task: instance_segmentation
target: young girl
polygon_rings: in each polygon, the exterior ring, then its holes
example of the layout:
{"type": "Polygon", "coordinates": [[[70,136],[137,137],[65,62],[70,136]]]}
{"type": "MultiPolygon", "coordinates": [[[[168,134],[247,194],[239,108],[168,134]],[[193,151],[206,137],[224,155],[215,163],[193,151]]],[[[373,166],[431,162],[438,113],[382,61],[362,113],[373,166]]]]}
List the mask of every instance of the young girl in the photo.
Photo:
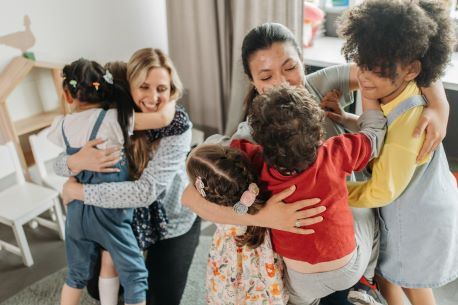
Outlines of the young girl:
{"type": "MultiPolygon", "coordinates": [[[[259,304],[282,305],[287,303],[288,295],[284,288],[282,279],[283,269],[282,261],[278,255],[273,252],[268,231],[264,228],[249,226],[221,225],[217,223],[217,229],[214,235],[207,266],[207,303],[214,305],[247,304],[254,305],[259,304]]],[[[202,196],[215,203],[232,207],[242,213],[256,214],[264,205],[257,184],[257,176],[250,166],[249,162],[240,150],[218,145],[202,145],[193,150],[188,157],[186,169],[190,180],[202,196]]]]}
{"type": "Polygon", "coordinates": [[[378,207],[381,231],[381,241],[380,258],[377,269],[381,291],[390,304],[403,304],[401,290],[406,294],[412,304],[435,304],[432,288],[442,286],[458,277],[458,190],[449,169],[442,145],[435,151],[417,163],[416,157],[424,141],[424,134],[419,138],[410,137],[426,104],[418,86],[426,86],[439,77],[446,67],[453,49],[454,36],[451,21],[446,10],[440,2],[426,1],[370,0],[354,8],[344,15],[339,31],[346,41],[343,50],[346,58],[355,61],[359,68],[358,78],[363,97],[378,99],[388,120],[386,143],[379,158],[372,164],[372,178],[364,183],[349,184],[349,203],[355,207],[378,207]]]}
{"type": "MultiPolygon", "coordinates": [[[[110,252],[121,276],[121,282],[125,289],[125,302],[131,304],[144,303],[147,286],[146,282],[147,274],[143,259],[130,226],[132,219],[132,209],[107,210],[98,208],[88,207],[78,201],[73,201],[68,205],[66,239],[67,258],[69,270],[67,279],[63,289],[61,303],[66,304],[79,304],[81,290],[92,276],[92,268],[101,246],[110,252]]],[[[127,146],[129,133],[134,125],[131,119],[133,107],[128,94],[114,82],[110,72],[94,62],[81,59],[64,67],[63,73],[64,77],[63,84],[65,97],[74,112],[62,118],[55,120],[49,134],[49,139],[55,143],[65,147],[68,154],[76,153],[87,141],[93,140],[98,136],[106,139],[104,144],[108,146],[127,146]],[[117,109],[108,109],[114,105],[117,109]]],[[[81,171],[77,176],[77,180],[95,184],[110,181],[127,181],[130,175],[128,165],[135,166],[130,150],[126,150],[127,156],[122,155],[116,165],[117,172],[101,174],[88,171],[81,171]]],[[[157,118],[165,115],[161,113],[157,118]]]]}

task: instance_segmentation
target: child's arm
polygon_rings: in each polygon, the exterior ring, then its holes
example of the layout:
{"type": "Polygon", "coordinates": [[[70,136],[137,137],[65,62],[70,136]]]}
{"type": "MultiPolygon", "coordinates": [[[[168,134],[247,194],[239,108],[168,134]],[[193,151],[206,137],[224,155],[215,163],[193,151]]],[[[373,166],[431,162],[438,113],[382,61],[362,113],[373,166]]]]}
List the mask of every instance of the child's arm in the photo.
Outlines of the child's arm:
{"type": "Polygon", "coordinates": [[[417,161],[419,162],[437,148],[444,138],[446,134],[449,114],[449,105],[442,82],[440,80],[435,82],[429,87],[422,87],[421,90],[429,102],[427,107],[424,108],[422,115],[414,131],[414,136],[419,137],[426,129],[426,138],[421,150],[417,157],[417,161]]]}
{"type": "Polygon", "coordinates": [[[369,139],[371,143],[372,150],[371,159],[378,157],[381,151],[385,138],[387,128],[386,123],[387,121],[381,109],[380,103],[375,100],[370,100],[363,97],[362,102],[363,113],[358,119],[357,123],[360,131],[358,132],[365,134],[369,139]]]}
{"type": "Polygon", "coordinates": [[[170,101],[161,107],[160,107],[157,112],[152,112],[148,113],[138,112],[135,113],[134,122],[134,130],[141,130],[158,129],[166,126],[170,124],[174,118],[176,105],[176,101],[170,101]]]}
{"type": "Polygon", "coordinates": [[[302,229],[295,226],[297,221],[300,221],[301,226],[308,226],[323,220],[322,216],[316,216],[323,212],[326,208],[322,206],[301,210],[307,207],[315,205],[320,201],[317,199],[311,199],[298,201],[294,203],[286,204],[282,200],[288,197],[296,190],[294,186],[274,195],[267,201],[265,206],[258,213],[253,215],[247,214],[242,215],[235,213],[232,207],[226,207],[210,202],[203,198],[193,186],[188,185],[184,191],[182,197],[182,203],[201,217],[216,223],[227,224],[250,225],[270,228],[287,231],[299,234],[312,234],[315,230],[307,229],[302,229]]]}

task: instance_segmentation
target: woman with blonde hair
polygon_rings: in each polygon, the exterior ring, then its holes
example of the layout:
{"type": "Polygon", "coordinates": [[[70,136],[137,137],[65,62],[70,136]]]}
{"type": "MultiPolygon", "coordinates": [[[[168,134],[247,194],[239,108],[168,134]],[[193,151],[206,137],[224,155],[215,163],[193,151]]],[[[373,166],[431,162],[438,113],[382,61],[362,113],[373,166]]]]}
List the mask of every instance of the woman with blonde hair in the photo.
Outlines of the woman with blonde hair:
{"type": "MultiPolygon", "coordinates": [[[[86,204],[109,208],[136,207],[133,228],[141,249],[147,249],[146,265],[149,272],[147,304],[179,304],[186,283],[188,271],[197,245],[200,232],[200,219],[187,208],[181,205],[180,197],[188,181],[185,169],[185,160],[190,148],[192,125],[184,109],[177,107],[174,119],[170,125],[161,129],[136,132],[131,136],[137,171],[133,181],[121,183],[104,183],[96,185],[87,185],[79,184],[70,179],[64,187],[64,197],[72,199],[80,199],[86,204]],[[158,202],[163,205],[168,220],[165,234],[161,235],[161,230],[154,225],[158,222],[150,216],[149,209],[158,202]]],[[[120,62],[115,65],[118,72],[114,77],[124,79],[124,83],[129,86],[130,92],[137,109],[145,113],[159,111],[164,107],[173,103],[181,97],[182,85],[170,58],[158,49],[147,48],[136,51],[125,67],[120,62]]],[[[62,173],[72,173],[87,169],[109,173],[119,156],[112,156],[113,149],[102,151],[94,149],[93,142],[85,146],[80,153],[67,157],[61,157],[57,170],[62,173]]],[[[89,289],[92,295],[96,295],[93,283],[89,289]]]]}

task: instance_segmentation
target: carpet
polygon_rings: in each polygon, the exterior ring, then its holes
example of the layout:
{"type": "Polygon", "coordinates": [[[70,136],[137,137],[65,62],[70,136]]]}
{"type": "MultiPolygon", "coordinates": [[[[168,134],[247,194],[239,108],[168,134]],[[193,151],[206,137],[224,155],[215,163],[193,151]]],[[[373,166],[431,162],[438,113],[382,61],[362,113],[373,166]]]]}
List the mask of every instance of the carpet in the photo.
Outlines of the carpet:
{"type": "MultiPolygon", "coordinates": [[[[59,304],[60,294],[66,273],[66,268],[50,275],[26,288],[12,297],[0,304],[1,305],[50,305],[59,304]]],[[[196,250],[190,270],[186,287],[182,298],[181,305],[205,305],[205,280],[208,252],[211,244],[212,236],[201,236],[198,247],[196,250]]],[[[100,304],[84,292],[80,305],[95,305],[100,304]]]]}

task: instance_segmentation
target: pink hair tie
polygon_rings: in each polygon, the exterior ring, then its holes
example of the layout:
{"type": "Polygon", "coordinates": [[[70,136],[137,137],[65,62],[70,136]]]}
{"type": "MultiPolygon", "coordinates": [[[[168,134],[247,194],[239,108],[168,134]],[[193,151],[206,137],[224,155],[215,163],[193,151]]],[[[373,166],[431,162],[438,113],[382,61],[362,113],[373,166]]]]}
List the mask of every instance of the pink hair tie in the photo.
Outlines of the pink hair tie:
{"type": "Polygon", "coordinates": [[[204,191],[205,186],[203,182],[201,177],[199,175],[196,179],[195,183],[195,187],[198,191],[202,197],[206,197],[206,196],[205,189],[204,191]]]}
{"type": "Polygon", "coordinates": [[[255,202],[256,198],[259,193],[259,189],[257,185],[255,183],[251,183],[248,188],[242,195],[240,199],[233,207],[234,211],[238,214],[246,214],[248,210],[249,207],[255,202]]]}

